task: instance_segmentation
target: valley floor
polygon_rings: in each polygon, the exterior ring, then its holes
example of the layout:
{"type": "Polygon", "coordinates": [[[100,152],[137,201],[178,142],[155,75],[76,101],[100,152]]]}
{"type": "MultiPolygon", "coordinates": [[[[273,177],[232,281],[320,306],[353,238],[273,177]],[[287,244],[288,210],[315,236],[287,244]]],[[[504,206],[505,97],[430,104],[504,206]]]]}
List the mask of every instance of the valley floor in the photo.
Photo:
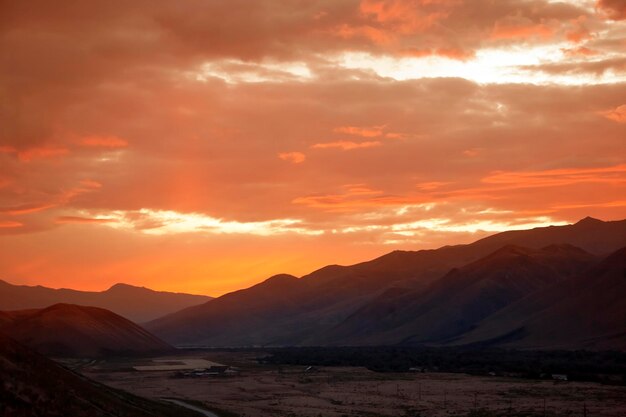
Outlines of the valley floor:
{"type": "Polygon", "coordinates": [[[172,372],[139,372],[131,369],[138,361],[129,360],[103,361],[80,364],[73,364],[76,370],[102,383],[150,398],[178,398],[200,404],[222,416],[258,417],[299,416],[307,417],[378,416],[564,416],[623,417],[626,413],[626,387],[586,382],[561,382],[434,372],[420,373],[380,373],[357,367],[320,367],[306,371],[304,366],[284,366],[256,363],[260,352],[194,351],[167,358],[173,360],[180,358],[203,358],[239,368],[237,375],[194,378],[175,378],[172,372]]]}

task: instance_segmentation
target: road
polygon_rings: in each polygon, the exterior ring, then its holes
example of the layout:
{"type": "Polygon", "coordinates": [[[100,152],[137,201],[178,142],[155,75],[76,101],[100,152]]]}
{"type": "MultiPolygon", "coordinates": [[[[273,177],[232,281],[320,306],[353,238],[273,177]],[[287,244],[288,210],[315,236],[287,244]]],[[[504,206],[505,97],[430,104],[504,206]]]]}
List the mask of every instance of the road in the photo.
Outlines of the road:
{"type": "Polygon", "coordinates": [[[193,405],[192,405],[180,400],[166,398],[162,398],[162,400],[170,402],[180,406],[197,412],[207,417],[220,417],[220,416],[212,412],[193,405]]]}

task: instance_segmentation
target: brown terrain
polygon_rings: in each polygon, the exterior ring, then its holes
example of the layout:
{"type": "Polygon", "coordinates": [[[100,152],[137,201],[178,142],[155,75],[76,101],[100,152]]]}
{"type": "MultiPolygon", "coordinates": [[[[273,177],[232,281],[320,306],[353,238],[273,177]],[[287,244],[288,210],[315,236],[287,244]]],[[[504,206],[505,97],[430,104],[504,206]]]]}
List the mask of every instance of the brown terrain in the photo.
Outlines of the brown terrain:
{"type": "Polygon", "coordinates": [[[72,357],[98,357],[112,355],[141,355],[172,351],[172,347],[129,320],[104,309],[64,304],[57,304],[44,309],[0,313],[0,331],[18,341],[41,353],[51,356],[72,357]]]}
{"type": "MultiPolygon", "coordinates": [[[[261,365],[255,361],[260,352],[244,352],[212,351],[205,354],[207,359],[238,367],[239,373],[233,376],[220,376],[204,378],[175,378],[173,372],[140,372],[129,370],[136,363],[102,361],[81,366],[80,371],[91,378],[108,385],[150,398],[171,397],[193,401],[205,408],[229,412],[228,416],[253,417],[318,417],[367,416],[371,417],[422,416],[436,417],[451,416],[467,416],[478,411],[484,416],[538,417],[577,416],[620,417],[626,416],[626,391],[624,387],[587,382],[557,382],[550,380],[531,380],[499,376],[472,376],[464,374],[431,372],[421,373],[377,373],[358,367],[320,367],[307,371],[307,366],[261,365]]],[[[182,354],[181,359],[197,356],[199,352],[182,354]]],[[[227,415],[223,412],[216,411],[217,415],[227,415]]]]}
{"type": "Polygon", "coordinates": [[[142,287],[138,287],[125,284],[117,284],[104,291],[98,292],[80,291],[69,289],[55,289],[37,286],[14,285],[0,279],[0,310],[6,311],[13,310],[38,309],[61,303],[98,307],[109,310],[137,323],[143,323],[188,307],[208,302],[212,297],[157,291],[142,287]]]}

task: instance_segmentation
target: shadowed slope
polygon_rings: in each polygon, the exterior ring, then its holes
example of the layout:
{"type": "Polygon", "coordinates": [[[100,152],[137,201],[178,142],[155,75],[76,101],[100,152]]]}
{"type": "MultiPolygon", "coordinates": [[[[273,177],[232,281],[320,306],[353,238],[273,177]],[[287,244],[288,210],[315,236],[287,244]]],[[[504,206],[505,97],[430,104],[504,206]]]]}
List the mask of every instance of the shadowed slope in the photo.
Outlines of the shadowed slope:
{"type": "Polygon", "coordinates": [[[580,249],[567,245],[554,245],[538,250],[509,245],[479,260],[458,269],[454,269],[424,290],[408,291],[395,290],[395,295],[388,292],[366,304],[343,323],[311,343],[322,342],[326,344],[365,344],[370,345],[381,344],[386,345],[402,343],[442,343],[475,327],[480,321],[515,301],[588,268],[595,262],[595,257],[580,249]]]}
{"type": "Polygon", "coordinates": [[[111,389],[65,369],[54,362],[35,352],[0,333],[0,415],[16,417],[97,417],[121,416],[130,417],[191,417],[199,415],[181,408],[151,401],[120,391],[111,389]]]}
{"type": "Polygon", "coordinates": [[[172,347],[129,320],[104,309],[64,304],[57,304],[45,309],[10,312],[5,312],[4,317],[10,317],[0,328],[1,331],[13,338],[46,355],[70,357],[93,357],[109,355],[139,355],[172,351],[172,347]]]}
{"type": "Polygon", "coordinates": [[[622,248],[610,256],[597,266],[572,278],[523,299],[515,303],[486,320],[476,329],[454,343],[458,344],[476,344],[531,348],[576,348],[599,349],[626,349],[626,265],[626,248],[622,248]]]}

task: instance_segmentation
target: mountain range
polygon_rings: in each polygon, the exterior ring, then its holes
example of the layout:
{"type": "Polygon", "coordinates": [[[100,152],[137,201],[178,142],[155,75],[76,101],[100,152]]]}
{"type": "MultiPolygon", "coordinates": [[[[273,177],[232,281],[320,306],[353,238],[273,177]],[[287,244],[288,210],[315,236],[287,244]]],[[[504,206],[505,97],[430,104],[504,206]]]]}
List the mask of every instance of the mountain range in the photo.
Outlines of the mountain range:
{"type": "Polygon", "coordinates": [[[543,227],[529,230],[503,232],[466,245],[448,246],[436,250],[396,251],[370,261],[350,266],[330,265],[300,278],[289,275],[278,275],[252,287],[230,293],[203,304],[187,308],[147,323],[147,329],[171,343],[181,345],[225,346],[336,345],[425,345],[486,344],[492,346],[547,348],[626,348],[623,335],[626,330],[626,317],[616,299],[626,296],[623,262],[626,244],[626,220],[606,222],[591,218],[586,218],[572,225],[543,227]]]}
{"type": "Polygon", "coordinates": [[[98,307],[109,310],[137,323],[143,323],[188,307],[201,304],[209,301],[211,297],[199,295],[156,291],[143,287],[138,287],[125,284],[116,284],[105,291],[97,292],[81,291],[69,289],[55,289],[37,286],[14,285],[0,279],[0,311],[45,308],[59,303],[98,307]]]}

